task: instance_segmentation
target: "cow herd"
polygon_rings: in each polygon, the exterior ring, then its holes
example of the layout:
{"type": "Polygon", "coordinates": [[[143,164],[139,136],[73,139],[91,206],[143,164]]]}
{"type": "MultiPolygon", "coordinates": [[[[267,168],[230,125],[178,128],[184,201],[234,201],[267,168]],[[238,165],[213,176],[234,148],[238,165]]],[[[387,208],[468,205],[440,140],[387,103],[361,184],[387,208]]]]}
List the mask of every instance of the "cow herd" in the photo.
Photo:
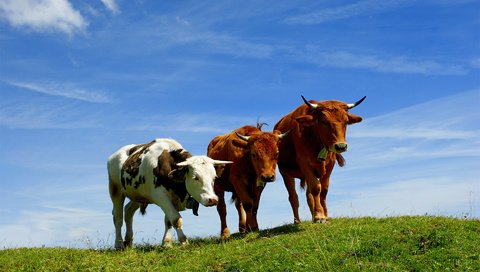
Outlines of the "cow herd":
{"type": "Polygon", "coordinates": [[[191,208],[196,216],[200,204],[207,207],[216,205],[221,224],[221,240],[229,239],[230,233],[226,220],[225,192],[231,192],[239,218],[239,231],[243,233],[258,230],[257,215],[261,195],[267,183],[275,181],[277,164],[289,196],[295,223],[300,223],[298,211],[299,204],[294,182],[295,178],[300,179],[301,186],[306,188],[306,197],[313,222],[325,222],[329,219],[326,204],[330,175],[336,162],[342,167],[345,161],[341,154],[346,151],[348,146],[345,138],[347,125],[360,122],[362,118],[348,111],[363,102],[365,97],[352,104],[336,101],[308,101],[302,96],[304,103],[280,119],[275,126],[273,132],[262,132],[262,123],[255,126],[245,126],[216,137],[209,143],[206,156],[193,156],[173,139],[158,139],[146,144],[124,146],[110,156],[108,160],[109,191],[113,206],[113,219],[115,227],[115,248],[120,249],[131,246],[133,239],[133,215],[139,209],[143,215],[148,204],[158,205],[164,212],[165,233],[162,242],[163,246],[168,247],[172,245],[172,226],[176,230],[179,243],[186,243],[187,239],[182,230],[183,221],[179,211],[191,208]],[[126,229],[125,239],[121,238],[123,221],[125,221],[126,229]],[[127,197],[130,201],[124,206],[127,197]]]}

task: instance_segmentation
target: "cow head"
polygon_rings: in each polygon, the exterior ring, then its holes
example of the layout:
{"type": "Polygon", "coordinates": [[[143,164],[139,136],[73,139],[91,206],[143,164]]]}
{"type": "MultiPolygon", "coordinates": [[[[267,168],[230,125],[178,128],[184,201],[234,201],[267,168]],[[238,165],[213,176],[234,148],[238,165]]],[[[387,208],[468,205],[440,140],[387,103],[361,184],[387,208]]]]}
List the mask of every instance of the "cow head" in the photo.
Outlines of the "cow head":
{"type": "Polygon", "coordinates": [[[271,182],[275,181],[275,173],[278,156],[278,144],[280,140],[288,135],[290,131],[282,134],[280,131],[276,130],[273,132],[262,132],[246,136],[236,133],[239,138],[246,142],[246,147],[247,153],[251,161],[256,174],[257,186],[264,186],[266,182],[271,182]]]}
{"type": "Polygon", "coordinates": [[[338,101],[321,101],[323,102],[307,101],[302,95],[302,98],[307,106],[308,107],[307,114],[299,116],[295,119],[301,127],[312,126],[317,136],[325,146],[325,148],[321,150],[318,156],[319,159],[324,159],[328,151],[339,153],[347,151],[346,132],[346,126],[363,121],[361,117],[348,112],[348,110],[353,108],[362,103],[366,96],[353,104],[349,104],[338,101]]]}
{"type": "Polygon", "coordinates": [[[212,206],[218,204],[218,198],[214,192],[213,186],[216,175],[216,171],[215,166],[222,166],[233,162],[214,160],[206,156],[193,156],[177,164],[178,168],[169,173],[169,177],[179,180],[179,174],[185,182],[185,185],[188,192],[195,200],[205,206],[212,206]]]}

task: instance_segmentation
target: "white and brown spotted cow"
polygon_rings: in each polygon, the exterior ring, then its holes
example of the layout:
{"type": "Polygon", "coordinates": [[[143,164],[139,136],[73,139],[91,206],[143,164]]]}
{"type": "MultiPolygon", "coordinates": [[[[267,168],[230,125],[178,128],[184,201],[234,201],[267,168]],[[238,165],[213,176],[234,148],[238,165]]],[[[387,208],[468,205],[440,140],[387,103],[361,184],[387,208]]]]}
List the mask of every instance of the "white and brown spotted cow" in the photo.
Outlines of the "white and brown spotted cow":
{"type": "Polygon", "coordinates": [[[205,206],[212,206],[218,204],[218,198],[213,191],[213,185],[216,174],[215,166],[221,166],[232,162],[214,160],[206,156],[193,156],[173,139],[157,139],[147,144],[124,146],[110,156],[108,160],[109,187],[110,195],[113,205],[113,219],[116,231],[115,248],[121,249],[132,245],[133,237],[132,221],[134,214],[139,208],[144,215],[147,204],[157,204],[165,212],[165,233],[162,242],[163,246],[169,247],[172,243],[171,229],[172,225],[177,231],[178,240],[182,243],[186,243],[187,239],[182,230],[182,219],[179,211],[185,210],[188,204],[197,201],[205,206]],[[124,243],[121,232],[123,217],[123,207],[126,196],[131,200],[125,207],[126,234],[124,243]]]}

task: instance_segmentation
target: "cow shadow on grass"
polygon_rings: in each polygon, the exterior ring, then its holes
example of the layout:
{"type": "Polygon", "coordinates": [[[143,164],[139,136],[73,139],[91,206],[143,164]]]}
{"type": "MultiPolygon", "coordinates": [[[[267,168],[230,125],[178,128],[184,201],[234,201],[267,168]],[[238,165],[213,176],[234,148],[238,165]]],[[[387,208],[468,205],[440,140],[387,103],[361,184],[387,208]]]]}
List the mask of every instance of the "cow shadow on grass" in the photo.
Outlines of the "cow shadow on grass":
{"type": "MultiPolygon", "coordinates": [[[[201,247],[207,245],[211,245],[223,243],[228,243],[228,241],[237,240],[253,241],[254,240],[274,237],[277,236],[304,231],[299,224],[288,224],[272,228],[248,233],[233,233],[230,238],[226,241],[222,241],[219,237],[201,237],[203,238],[196,237],[190,238],[188,245],[181,245],[174,243],[173,247],[183,247],[190,248],[201,247]]],[[[150,252],[155,251],[159,252],[169,249],[157,244],[139,244],[133,247],[134,250],[142,252],[150,252]]]]}
{"type": "Polygon", "coordinates": [[[285,225],[284,225],[268,229],[260,230],[255,232],[245,233],[235,233],[231,235],[231,239],[244,239],[251,240],[263,238],[268,238],[277,236],[282,235],[303,231],[299,224],[287,224],[285,225]]]}

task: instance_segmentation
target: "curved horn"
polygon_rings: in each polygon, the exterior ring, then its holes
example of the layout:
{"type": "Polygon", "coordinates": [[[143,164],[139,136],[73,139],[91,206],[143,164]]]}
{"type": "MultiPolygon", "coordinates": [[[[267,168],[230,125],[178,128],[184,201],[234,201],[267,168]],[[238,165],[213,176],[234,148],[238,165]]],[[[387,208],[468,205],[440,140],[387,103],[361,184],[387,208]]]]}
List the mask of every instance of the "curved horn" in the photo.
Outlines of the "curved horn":
{"type": "Polygon", "coordinates": [[[292,130],[294,128],[292,128],[290,129],[284,133],[279,135],[278,136],[279,139],[282,139],[289,135],[289,134],[292,130]]]}
{"type": "Polygon", "coordinates": [[[186,161],[185,161],[175,164],[180,167],[184,167],[189,165],[190,164],[186,161]]]}
{"type": "Polygon", "coordinates": [[[315,105],[309,102],[305,99],[303,95],[301,95],[302,98],[305,104],[309,106],[309,107],[313,109],[317,109],[318,105],[315,105]]]}
{"type": "Polygon", "coordinates": [[[363,97],[363,98],[352,104],[347,104],[347,108],[350,109],[351,109],[357,106],[363,102],[365,100],[366,96],[363,97]]]}
{"type": "Polygon", "coordinates": [[[238,137],[243,140],[246,141],[248,141],[250,137],[249,136],[245,136],[240,134],[236,132],[235,133],[237,136],[238,137]]]}
{"type": "Polygon", "coordinates": [[[213,160],[213,164],[216,165],[222,165],[234,163],[231,161],[227,161],[217,160],[213,160]]]}

